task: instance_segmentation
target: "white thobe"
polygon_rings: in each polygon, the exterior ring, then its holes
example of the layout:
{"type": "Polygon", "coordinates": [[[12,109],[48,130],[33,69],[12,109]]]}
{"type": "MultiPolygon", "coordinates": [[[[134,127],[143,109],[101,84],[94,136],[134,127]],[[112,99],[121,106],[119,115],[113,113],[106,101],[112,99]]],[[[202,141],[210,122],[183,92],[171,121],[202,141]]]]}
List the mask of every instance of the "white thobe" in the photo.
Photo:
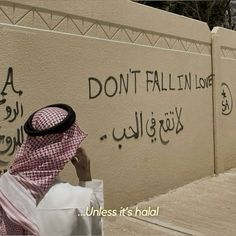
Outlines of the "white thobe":
{"type": "Polygon", "coordinates": [[[81,186],[73,186],[68,183],[58,182],[53,185],[45,195],[42,199],[37,206],[37,216],[40,236],[51,236],[55,235],[59,236],[80,235],[103,235],[102,228],[102,221],[101,217],[97,214],[89,217],[88,210],[92,208],[95,209],[103,208],[103,184],[101,180],[93,180],[86,182],[80,182],[79,185],[81,186]]]}

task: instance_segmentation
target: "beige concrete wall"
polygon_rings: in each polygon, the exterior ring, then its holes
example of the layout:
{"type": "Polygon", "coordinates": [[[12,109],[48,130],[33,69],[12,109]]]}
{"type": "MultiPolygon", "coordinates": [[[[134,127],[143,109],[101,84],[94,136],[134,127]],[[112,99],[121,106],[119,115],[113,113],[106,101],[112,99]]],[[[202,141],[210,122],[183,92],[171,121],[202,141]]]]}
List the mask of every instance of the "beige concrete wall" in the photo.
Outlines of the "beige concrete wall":
{"type": "Polygon", "coordinates": [[[217,172],[221,172],[225,170],[236,166],[236,148],[235,144],[236,136],[235,132],[236,128],[235,117],[236,113],[235,108],[234,99],[236,91],[236,82],[235,78],[236,70],[236,32],[219,27],[215,27],[212,32],[213,60],[213,72],[216,77],[216,81],[214,90],[215,104],[215,120],[216,142],[216,168],[217,172]]]}
{"type": "MultiPolygon", "coordinates": [[[[65,12],[51,1],[31,1],[17,1],[31,6],[8,2],[0,2],[0,87],[5,93],[6,102],[0,106],[1,112],[1,124],[0,135],[6,135],[0,145],[1,150],[10,149],[0,156],[2,162],[13,159],[13,154],[9,156],[14,146],[11,142],[28,115],[37,108],[51,103],[62,102],[72,105],[76,110],[81,126],[89,135],[83,144],[92,160],[93,177],[104,179],[106,207],[118,207],[131,204],[146,198],[153,196],[207,175],[214,173],[212,87],[211,64],[211,34],[206,24],[169,13],[149,8],[127,1],[95,1],[91,2],[77,1],[75,6],[67,7],[65,12]],[[17,113],[17,103],[19,108],[17,113]]],[[[71,165],[64,169],[63,177],[73,183],[77,181],[71,165]]]]}

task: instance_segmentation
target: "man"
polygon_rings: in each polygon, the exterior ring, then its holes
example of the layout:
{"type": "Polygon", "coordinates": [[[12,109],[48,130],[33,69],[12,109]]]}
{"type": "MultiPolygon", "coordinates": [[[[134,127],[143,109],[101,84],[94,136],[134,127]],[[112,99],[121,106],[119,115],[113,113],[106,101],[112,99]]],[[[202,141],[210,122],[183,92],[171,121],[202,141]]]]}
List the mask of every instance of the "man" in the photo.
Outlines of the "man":
{"type": "Polygon", "coordinates": [[[99,208],[103,206],[102,184],[98,181],[91,181],[90,164],[85,152],[83,149],[79,148],[80,143],[85,139],[86,135],[75,121],[76,117],[75,113],[70,106],[63,104],[54,104],[41,109],[32,114],[28,119],[24,126],[25,132],[29,135],[20,148],[9,171],[0,178],[0,235],[102,235],[101,219],[99,216],[89,217],[85,215],[89,207],[99,208]],[[59,173],[70,160],[76,168],[77,174],[80,179],[80,184],[91,188],[85,188],[78,186],[72,186],[67,183],[62,183],[57,180],[59,173]],[[96,191],[91,190],[95,187],[96,191]]]}

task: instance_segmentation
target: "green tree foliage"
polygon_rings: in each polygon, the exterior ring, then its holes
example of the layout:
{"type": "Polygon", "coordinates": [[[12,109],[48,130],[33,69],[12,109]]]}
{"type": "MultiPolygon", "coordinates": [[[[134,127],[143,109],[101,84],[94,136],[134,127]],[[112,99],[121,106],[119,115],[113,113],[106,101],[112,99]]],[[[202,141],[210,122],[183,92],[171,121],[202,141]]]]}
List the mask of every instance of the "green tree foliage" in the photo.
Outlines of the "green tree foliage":
{"type": "Polygon", "coordinates": [[[219,0],[199,1],[194,0],[190,1],[136,1],[136,2],[167,11],[178,14],[195,19],[206,22],[211,30],[215,26],[219,26],[231,29],[236,29],[236,24],[235,26],[236,21],[235,17],[236,13],[236,0],[219,0]]]}

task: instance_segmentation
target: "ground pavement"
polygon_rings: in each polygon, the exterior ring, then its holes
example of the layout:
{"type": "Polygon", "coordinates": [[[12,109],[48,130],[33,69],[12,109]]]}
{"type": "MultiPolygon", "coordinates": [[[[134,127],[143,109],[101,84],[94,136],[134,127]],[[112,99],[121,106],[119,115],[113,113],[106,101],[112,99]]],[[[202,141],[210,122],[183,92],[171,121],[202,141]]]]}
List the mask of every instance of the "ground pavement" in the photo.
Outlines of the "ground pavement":
{"type": "Polygon", "coordinates": [[[137,205],[132,207],[132,216],[109,216],[104,217],[104,236],[117,236],[115,235],[124,236],[130,235],[141,236],[151,235],[164,236],[183,236],[187,235],[208,236],[236,236],[236,168],[235,168],[219,175],[204,178],[193,182],[184,186],[171,191],[148,200],[148,201],[138,203],[137,205]],[[135,209],[148,209],[149,206],[151,210],[159,207],[156,216],[134,216],[135,209]]]}

